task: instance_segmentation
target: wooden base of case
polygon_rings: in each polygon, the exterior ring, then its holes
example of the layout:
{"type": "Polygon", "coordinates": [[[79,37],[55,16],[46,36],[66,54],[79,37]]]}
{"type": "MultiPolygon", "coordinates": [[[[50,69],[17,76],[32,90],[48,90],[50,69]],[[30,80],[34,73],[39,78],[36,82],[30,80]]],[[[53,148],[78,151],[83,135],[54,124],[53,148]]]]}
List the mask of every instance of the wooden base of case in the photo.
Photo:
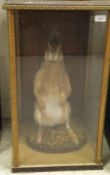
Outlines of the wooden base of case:
{"type": "Polygon", "coordinates": [[[51,167],[53,166],[49,167],[13,167],[12,170],[13,173],[26,172],[43,172],[58,171],[68,171],[77,170],[75,171],[80,170],[102,170],[103,168],[103,164],[96,164],[92,165],[83,165],[69,166],[55,166],[51,167]]]}

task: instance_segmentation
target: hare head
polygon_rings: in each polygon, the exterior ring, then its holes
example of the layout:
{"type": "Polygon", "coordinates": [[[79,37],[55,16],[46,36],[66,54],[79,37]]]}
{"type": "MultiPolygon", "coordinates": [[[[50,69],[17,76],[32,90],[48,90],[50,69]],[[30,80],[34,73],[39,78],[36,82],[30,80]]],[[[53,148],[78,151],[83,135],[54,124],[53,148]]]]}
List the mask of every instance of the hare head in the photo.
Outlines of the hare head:
{"type": "Polygon", "coordinates": [[[45,53],[45,60],[52,61],[62,61],[63,59],[62,47],[60,38],[59,31],[58,33],[56,29],[54,29],[51,33],[49,38],[48,45],[47,49],[45,53]]]}

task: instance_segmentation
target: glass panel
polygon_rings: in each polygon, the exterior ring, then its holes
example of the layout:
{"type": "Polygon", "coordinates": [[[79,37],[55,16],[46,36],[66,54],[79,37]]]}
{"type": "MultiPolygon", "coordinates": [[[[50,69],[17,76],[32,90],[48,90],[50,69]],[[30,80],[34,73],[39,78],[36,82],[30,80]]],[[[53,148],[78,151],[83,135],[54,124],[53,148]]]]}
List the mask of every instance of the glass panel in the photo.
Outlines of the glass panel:
{"type": "Polygon", "coordinates": [[[95,17],[97,16],[104,15],[107,19],[107,12],[101,11],[55,11],[19,11],[15,13],[16,51],[17,89],[18,110],[19,130],[20,165],[34,166],[65,165],[73,165],[89,163],[95,163],[95,154],[96,150],[95,148],[97,139],[98,117],[100,98],[103,61],[104,57],[105,34],[106,30],[106,20],[102,21],[97,21],[95,17]]]}

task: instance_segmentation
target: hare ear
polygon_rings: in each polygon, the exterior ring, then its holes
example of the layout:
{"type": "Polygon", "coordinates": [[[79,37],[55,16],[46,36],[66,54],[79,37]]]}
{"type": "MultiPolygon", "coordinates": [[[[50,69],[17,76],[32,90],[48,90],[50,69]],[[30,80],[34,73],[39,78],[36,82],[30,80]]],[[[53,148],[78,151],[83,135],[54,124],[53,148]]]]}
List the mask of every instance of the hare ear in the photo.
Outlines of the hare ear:
{"type": "Polygon", "coordinates": [[[48,47],[50,47],[50,43],[49,42],[47,43],[48,47]]]}
{"type": "Polygon", "coordinates": [[[47,45],[48,45],[48,48],[51,48],[51,45],[49,41],[47,45]]]}
{"type": "Polygon", "coordinates": [[[60,50],[62,48],[62,44],[60,42],[59,46],[60,50]]]}
{"type": "Polygon", "coordinates": [[[58,50],[62,50],[62,45],[63,44],[59,43],[58,48],[58,50]]]}
{"type": "Polygon", "coordinates": [[[44,58],[46,60],[48,60],[48,53],[49,52],[45,51],[44,58]]]}

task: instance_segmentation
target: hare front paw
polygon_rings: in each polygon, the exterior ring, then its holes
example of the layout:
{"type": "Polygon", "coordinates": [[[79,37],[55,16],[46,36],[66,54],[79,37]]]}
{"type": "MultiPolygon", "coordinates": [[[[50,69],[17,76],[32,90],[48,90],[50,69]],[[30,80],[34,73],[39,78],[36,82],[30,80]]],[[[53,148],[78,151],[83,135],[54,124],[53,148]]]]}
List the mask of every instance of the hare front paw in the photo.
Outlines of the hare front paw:
{"type": "Polygon", "coordinates": [[[42,144],[42,131],[38,131],[37,135],[37,139],[36,137],[37,140],[37,143],[40,144],[42,144]]]}

